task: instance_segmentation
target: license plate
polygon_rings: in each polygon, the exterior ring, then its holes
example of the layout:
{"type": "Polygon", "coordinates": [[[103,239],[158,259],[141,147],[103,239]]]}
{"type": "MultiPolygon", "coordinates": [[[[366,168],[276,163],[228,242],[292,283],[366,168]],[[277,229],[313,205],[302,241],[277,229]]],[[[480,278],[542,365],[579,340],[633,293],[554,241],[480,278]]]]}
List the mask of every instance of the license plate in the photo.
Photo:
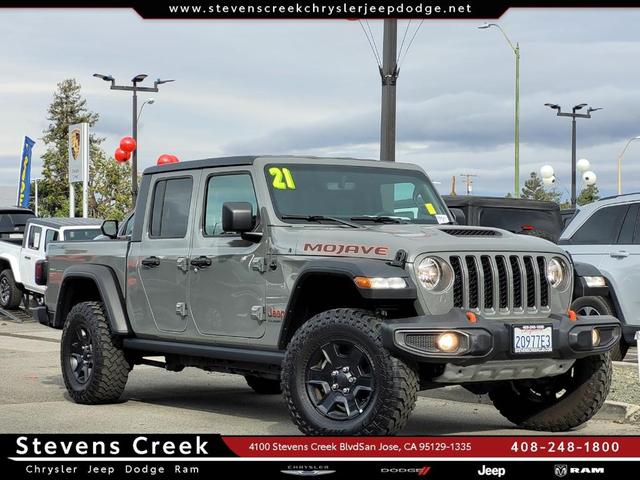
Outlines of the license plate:
{"type": "Polygon", "coordinates": [[[551,352],[553,348],[552,345],[552,327],[547,325],[524,325],[522,326],[517,326],[513,328],[513,347],[514,353],[532,353],[551,352]]]}

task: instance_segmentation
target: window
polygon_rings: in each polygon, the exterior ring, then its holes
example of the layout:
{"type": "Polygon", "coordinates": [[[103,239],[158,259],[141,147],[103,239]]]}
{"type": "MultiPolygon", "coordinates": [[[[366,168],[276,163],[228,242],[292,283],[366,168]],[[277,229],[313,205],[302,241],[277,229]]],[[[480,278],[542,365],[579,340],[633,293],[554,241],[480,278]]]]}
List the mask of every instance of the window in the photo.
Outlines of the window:
{"type": "Polygon", "coordinates": [[[35,250],[39,250],[42,228],[38,226],[31,226],[29,232],[28,243],[27,245],[29,249],[35,250]]]}
{"type": "Polygon", "coordinates": [[[222,227],[222,208],[224,203],[229,202],[247,202],[251,204],[253,209],[254,215],[257,215],[257,203],[252,180],[249,174],[244,173],[242,174],[236,174],[212,176],[208,179],[204,226],[204,234],[207,236],[215,236],[224,234],[222,227]]]}
{"type": "Polygon", "coordinates": [[[47,251],[49,243],[53,241],[57,241],[58,239],[58,231],[51,229],[47,229],[45,233],[45,251],[47,251]]]}
{"type": "Polygon", "coordinates": [[[543,237],[555,242],[558,242],[562,228],[562,220],[558,210],[538,210],[522,208],[509,208],[485,207],[481,209],[479,225],[503,229],[515,233],[522,233],[528,230],[536,230],[540,235],[547,234],[543,237]]]}
{"type": "Polygon", "coordinates": [[[638,211],[640,204],[636,203],[630,205],[619,235],[617,243],[620,244],[634,244],[634,233],[636,233],[635,237],[635,243],[638,243],[638,233],[636,227],[637,223],[638,211]]]}
{"type": "Polygon", "coordinates": [[[173,178],[156,182],[154,192],[151,212],[149,236],[153,238],[181,238],[185,237],[187,231],[190,209],[191,197],[193,186],[193,181],[192,177],[185,177],[183,178],[173,178]]]}
{"type": "Polygon", "coordinates": [[[63,235],[65,241],[88,241],[94,239],[101,234],[101,230],[96,227],[94,228],[77,228],[66,230],[63,235]]]}
{"type": "Polygon", "coordinates": [[[615,205],[617,206],[605,207],[595,212],[577,231],[571,239],[571,244],[613,244],[615,243],[628,207],[627,205],[615,205]]]}
{"type": "Polygon", "coordinates": [[[135,216],[132,214],[126,221],[124,226],[122,230],[124,236],[131,236],[133,231],[134,224],[134,220],[135,216]]]}

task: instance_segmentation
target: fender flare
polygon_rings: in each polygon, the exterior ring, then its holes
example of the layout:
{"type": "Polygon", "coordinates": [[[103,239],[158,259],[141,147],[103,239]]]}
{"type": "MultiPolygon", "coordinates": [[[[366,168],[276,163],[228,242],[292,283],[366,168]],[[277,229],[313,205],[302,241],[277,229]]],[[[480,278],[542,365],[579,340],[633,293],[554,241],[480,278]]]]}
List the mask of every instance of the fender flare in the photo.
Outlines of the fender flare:
{"type": "Polygon", "coordinates": [[[278,343],[282,346],[285,338],[289,335],[290,325],[296,321],[291,315],[296,309],[304,286],[305,280],[314,275],[321,275],[338,276],[352,280],[356,276],[373,277],[402,277],[408,285],[405,289],[370,290],[358,288],[354,282],[354,287],[363,299],[376,302],[380,300],[413,301],[417,300],[417,289],[407,270],[400,266],[393,265],[385,261],[373,259],[345,258],[326,258],[312,259],[302,266],[292,287],[278,343]]]}
{"type": "Polygon", "coordinates": [[[586,296],[601,296],[606,297],[610,296],[610,289],[608,285],[601,287],[589,287],[583,277],[592,276],[599,276],[606,277],[598,268],[591,264],[583,262],[573,262],[574,274],[574,279],[573,300],[586,296]]]}
{"type": "Polygon", "coordinates": [[[19,267],[19,260],[11,255],[4,254],[0,255],[0,259],[5,261],[8,263],[13,275],[15,282],[19,284],[22,284],[20,268],[19,267]]]}
{"type": "Polygon", "coordinates": [[[114,271],[105,265],[85,264],[81,265],[73,265],[69,267],[64,271],[56,306],[56,310],[54,322],[55,325],[63,325],[65,318],[61,318],[64,307],[65,293],[66,286],[70,280],[81,279],[87,279],[93,281],[99,292],[102,301],[104,305],[112,333],[122,335],[126,335],[132,332],[130,326],[129,319],[127,313],[123,294],[114,271]]]}

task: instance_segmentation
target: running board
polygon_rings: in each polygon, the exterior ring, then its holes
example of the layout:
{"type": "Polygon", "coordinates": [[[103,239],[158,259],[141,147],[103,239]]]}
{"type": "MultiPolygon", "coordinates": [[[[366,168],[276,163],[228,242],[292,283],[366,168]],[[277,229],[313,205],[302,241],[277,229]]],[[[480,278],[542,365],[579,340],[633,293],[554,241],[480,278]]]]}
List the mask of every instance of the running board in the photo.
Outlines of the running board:
{"type": "Polygon", "coordinates": [[[123,338],[123,347],[126,349],[152,352],[160,355],[167,354],[183,355],[246,363],[252,363],[272,365],[280,367],[284,358],[284,352],[280,351],[271,351],[239,348],[235,347],[226,347],[166,341],[131,338],[123,338]]]}

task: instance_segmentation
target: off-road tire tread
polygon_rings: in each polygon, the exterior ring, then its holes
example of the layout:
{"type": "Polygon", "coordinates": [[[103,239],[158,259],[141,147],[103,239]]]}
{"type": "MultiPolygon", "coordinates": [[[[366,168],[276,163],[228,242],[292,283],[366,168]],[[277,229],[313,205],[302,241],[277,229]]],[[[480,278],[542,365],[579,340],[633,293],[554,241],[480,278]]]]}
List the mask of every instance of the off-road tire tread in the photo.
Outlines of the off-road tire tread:
{"type": "Polygon", "coordinates": [[[364,426],[358,435],[392,435],[403,428],[416,404],[419,381],[418,375],[415,367],[394,356],[383,346],[381,338],[382,320],[369,311],[349,308],[327,310],[311,318],[297,330],[287,349],[283,363],[282,380],[282,391],[293,421],[305,435],[341,435],[341,430],[318,427],[307,422],[300,413],[292,399],[293,393],[290,388],[290,382],[286,380],[293,375],[293,367],[307,339],[319,328],[339,329],[345,326],[354,327],[367,335],[377,345],[377,354],[382,360],[385,370],[377,381],[378,385],[389,385],[379,394],[383,400],[377,413],[371,417],[372,422],[364,426]]]}
{"type": "Polygon", "coordinates": [[[22,291],[15,281],[13,273],[11,269],[4,269],[0,274],[0,278],[6,276],[9,281],[9,284],[11,288],[11,296],[8,305],[0,307],[9,310],[14,310],[18,309],[22,301],[22,291]]]}
{"type": "Polygon", "coordinates": [[[82,315],[89,326],[93,340],[93,370],[91,378],[83,391],[76,391],[72,389],[67,378],[64,363],[66,361],[63,349],[61,349],[61,358],[64,381],[70,395],[76,403],[85,404],[101,404],[117,402],[123,392],[128,378],[130,367],[122,347],[122,339],[118,336],[111,333],[102,302],[90,301],[77,304],[70,310],[63,332],[63,340],[68,329],[72,328],[72,319],[74,315],[82,315]]]}
{"type": "Polygon", "coordinates": [[[255,393],[261,394],[263,395],[280,394],[282,393],[280,381],[278,380],[265,378],[253,375],[245,375],[245,379],[249,387],[253,389],[255,393]]]}
{"type": "Polygon", "coordinates": [[[525,415],[526,400],[518,396],[511,388],[510,384],[493,390],[488,394],[494,405],[502,415],[513,423],[523,428],[538,431],[560,432],[572,429],[586,422],[594,416],[602,406],[609,392],[612,376],[612,366],[609,354],[603,354],[586,357],[575,362],[581,362],[580,367],[589,369],[593,372],[588,380],[582,385],[555,404],[541,411],[530,416],[525,415]]]}

